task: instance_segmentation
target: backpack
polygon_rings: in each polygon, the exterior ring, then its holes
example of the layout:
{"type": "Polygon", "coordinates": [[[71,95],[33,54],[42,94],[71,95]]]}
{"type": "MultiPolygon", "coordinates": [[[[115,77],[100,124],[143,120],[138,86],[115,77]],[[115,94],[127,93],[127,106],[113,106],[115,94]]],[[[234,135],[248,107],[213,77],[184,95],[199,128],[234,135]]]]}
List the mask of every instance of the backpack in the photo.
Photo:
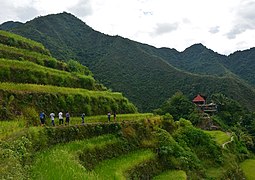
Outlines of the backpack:
{"type": "Polygon", "coordinates": [[[40,119],[43,119],[44,118],[44,114],[42,113],[40,113],[40,119]]]}

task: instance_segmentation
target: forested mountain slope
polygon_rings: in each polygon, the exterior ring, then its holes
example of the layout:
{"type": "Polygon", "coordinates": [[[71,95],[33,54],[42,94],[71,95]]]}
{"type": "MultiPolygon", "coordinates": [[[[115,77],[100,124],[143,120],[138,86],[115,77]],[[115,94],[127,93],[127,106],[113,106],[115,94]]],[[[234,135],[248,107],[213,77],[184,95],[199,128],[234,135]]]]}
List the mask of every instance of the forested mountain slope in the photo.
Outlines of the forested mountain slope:
{"type": "Polygon", "coordinates": [[[253,48],[246,50],[242,51],[238,51],[230,55],[229,54],[229,58],[225,61],[225,66],[229,68],[230,70],[244,79],[253,85],[255,85],[255,48],[253,48]]]}
{"type": "Polygon", "coordinates": [[[158,49],[154,47],[136,42],[117,36],[109,36],[93,30],[83,22],[72,15],[67,13],[60,13],[62,14],[50,15],[43,17],[39,17],[22,25],[15,28],[10,28],[9,30],[42,43],[50,50],[54,57],[65,60],[76,59],[84,65],[88,66],[93,72],[96,78],[105,85],[113,90],[122,92],[143,111],[149,111],[160,106],[163,102],[177,91],[181,91],[191,99],[198,93],[209,95],[220,92],[239,101],[243,105],[249,108],[255,108],[255,95],[254,88],[244,82],[227,68],[228,57],[217,54],[200,44],[192,46],[183,52],[179,52],[173,49],[163,48],[158,49]]]}
{"type": "Polygon", "coordinates": [[[0,116],[0,120],[6,119],[11,120],[17,115],[28,115],[31,120],[37,119],[38,114],[41,110],[48,114],[51,112],[68,111],[74,115],[79,115],[84,111],[87,115],[100,114],[105,114],[108,112],[116,111],[120,113],[127,113],[136,112],[136,107],[131,103],[120,93],[107,91],[105,87],[95,81],[92,73],[85,67],[80,64],[76,61],[72,60],[66,63],[58,60],[52,57],[47,49],[41,44],[17,35],[4,31],[0,31],[0,116]]]}

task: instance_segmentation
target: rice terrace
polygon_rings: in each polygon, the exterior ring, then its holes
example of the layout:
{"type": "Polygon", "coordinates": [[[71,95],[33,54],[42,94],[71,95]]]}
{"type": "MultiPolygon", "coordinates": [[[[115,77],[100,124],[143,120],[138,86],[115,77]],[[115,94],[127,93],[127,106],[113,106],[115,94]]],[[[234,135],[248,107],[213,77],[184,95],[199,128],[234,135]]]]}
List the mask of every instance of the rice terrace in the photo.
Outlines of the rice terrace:
{"type": "MultiPolygon", "coordinates": [[[[183,68],[172,65],[164,59],[168,51],[132,42],[123,38],[104,35],[91,29],[87,30],[99,43],[99,49],[104,46],[109,48],[109,52],[82,48],[85,51],[73,50],[71,45],[77,46],[71,39],[61,41],[70,43],[70,47],[63,50],[64,45],[53,39],[57,37],[64,38],[63,32],[69,30],[69,23],[76,23],[81,32],[72,32],[84,41],[84,46],[91,41],[82,36],[83,32],[87,27],[69,13],[62,13],[56,15],[41,17],[21,25],[15,24],[2,24],[0,28],[0,42],[0,179],[33,179],[38,180],[67,179],[93,179],[97,180],[120,179],[152,179],[157,180],[216,179],[255,179],[255,145],[255,115],[254,110],[255,90],[249,78],[245,80],[238,76],[230,67],[221,65],[224,72],[218,76],[185,70],[184,63],[183,68]],[[110,60],[120,66],[119,71],[124,70],[122,75],[128,77],[130,73],[139,79],[140,73],[145,67],[144,83],[139,86],[136,81],[114,77],[107,79],[105,72],[100,73],[99,69],[104,67],[110,60]],[[36,27],[41,24],[51,24],[51,21],[62,24],[67,23],[65,28],[52,30],[36,27]],[[146,69],[155,59],[158,70],[150,70],[146,69]],[[169,83],[154,80],[163,76],[167,79],[174,76],[169,83]],[[90,64],[84,61],[79,61],[80,56],[95,60],[90,64]],[[119,59],[127,60],[131,61],[122,68],[119,59]],[[68,53],[68,59],[61,59],[61,53],[68,53]],[[137,68],[139,73],[133,73],[132,62],[137,68]],[[165,84],[170,86],[163,92],[159,91],[165,84]],[[144,56],[147,64],[137,61],[144,56]],[[158,85],[148,83],[147,77],[158,85]],[[119,82],[126,85],[120,93],[121,88],[119,82]],[[125,57],[121,56],[124,52],[131,53],[125,57]],[[44,42],[32,40],[38,38],[44,42]],[[53,37],[46,33],[54,33],[53,37]],[[110,86],[113,81],[116,86],[110,86]],[[151,71],[156,75],[150,76],[151,71]],[[55,52],[58,46],[59,53],[55,52]]],[[[88,45],[95,47],[97,42],[88,45]]],[[[174,57],[181,56],[176,53],[174,57]]]]}

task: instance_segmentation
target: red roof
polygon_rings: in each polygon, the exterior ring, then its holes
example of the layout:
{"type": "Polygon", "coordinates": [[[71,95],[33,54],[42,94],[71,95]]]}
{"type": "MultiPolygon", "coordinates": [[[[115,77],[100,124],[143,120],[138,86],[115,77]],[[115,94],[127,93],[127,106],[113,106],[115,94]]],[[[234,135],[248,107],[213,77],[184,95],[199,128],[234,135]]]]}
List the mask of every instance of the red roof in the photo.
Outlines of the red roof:
{"type": "Polygon", "coordinates": [[[202,96],[198,95],[193,99],[193,102],[205,102],[205,100],[202,96]]]}

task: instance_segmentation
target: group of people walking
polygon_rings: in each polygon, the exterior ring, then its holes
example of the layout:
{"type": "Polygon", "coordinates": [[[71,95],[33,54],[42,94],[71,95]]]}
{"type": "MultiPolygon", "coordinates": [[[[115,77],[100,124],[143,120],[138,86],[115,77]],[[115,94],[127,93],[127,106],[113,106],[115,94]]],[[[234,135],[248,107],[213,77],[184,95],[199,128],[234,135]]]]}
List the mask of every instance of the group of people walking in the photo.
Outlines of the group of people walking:
{"type": "MultiPolygon", "coordinates": [[[[111,118],[111,113],[109,111],[107,114],[108,120],[109,123],[111,118]]],[[[114,111],[113,117],[114,115],[114,121],[116,121],[116,112],[114,111]]]]}
{"type": "MultiPolygon", "coordinates": [[[[46,122],[46,116],[44,112],[40,112],[40,120],[41,126],[44,126],[46,122]]],[[[60,111],[58,114],[59,124],[59,125],[63,125],[64,123],[64,113],[60,111]]],[[[69,125],[70,121],[70,115],[68,111],[67,111],[65,115],[65,125],[69,125]]],[[[50,116],[52,126],[55,126],[55,113],[53,112],[49,114],[49,118],[50,116]]],[[[82,124],[84,124],[85,114],[86,113],[82,113],[81,116],[82,124]]],[[[107,114],[108,122],[112,121],[111,120],[111,114],[109,111],[107,114]]],[[[113,113],[114,121],[116,121],[116,112],[113,113]]]]}
{"type": "MultiPolygon", "coordinates": [[[[44,126],[46,122],[46,116],[44,112],[41,112],[40,114],[40,118],[41,126],[44,126]]],[[[64,119],[63,114],[64,116],[63,112],[59,111],[61,112],[58,113],[59,125],[63,125],[64,123],[64,119]]],[[[50,116],[52,126],[55,126],[55,112],[54,114],[53,112],[49,114],[49,118],[50,116]]],[[[68,111],[67,112],[65,115],[65,125],[69,125],[70,119],[70,115],[68,111]]]]}

